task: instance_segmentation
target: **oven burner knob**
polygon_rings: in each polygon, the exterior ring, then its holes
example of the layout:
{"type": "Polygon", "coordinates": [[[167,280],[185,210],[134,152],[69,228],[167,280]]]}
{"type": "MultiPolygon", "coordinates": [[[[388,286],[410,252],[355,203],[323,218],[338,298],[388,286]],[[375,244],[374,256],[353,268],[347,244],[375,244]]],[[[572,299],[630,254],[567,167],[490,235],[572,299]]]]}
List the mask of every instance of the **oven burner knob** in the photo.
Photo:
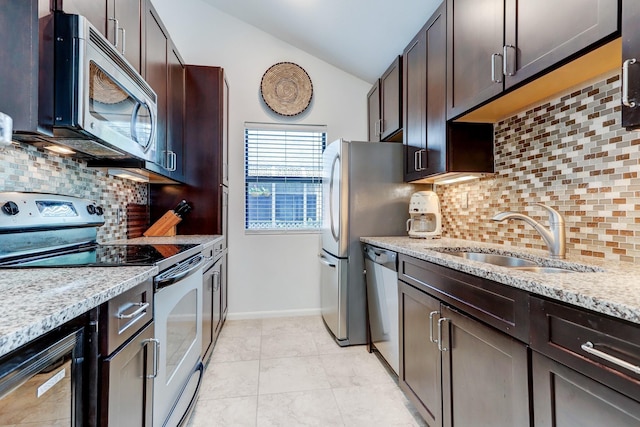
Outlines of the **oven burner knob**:
{"type": "Polygon", "coordinates": [[[5,203],[2,207],[2,211],[6,214],[12,216],[16,215],[19,213],[19,209],[17,204],[14,202],[10,201],[5,203]]]}
{"type": "Polygon", "coordinates": [[[103,215],[104,211],[102,207],[100,206],[96,206],[95,209],[96,214],[99,215],[103,215]]]}
{"type": "Polygon", "coordinates": [[[95,206],[90,204],[91,205],[87,205],[86,210],[87,208],[87,212],[91,215],[94,215],[96,212],[96,208],[95,206]]]}

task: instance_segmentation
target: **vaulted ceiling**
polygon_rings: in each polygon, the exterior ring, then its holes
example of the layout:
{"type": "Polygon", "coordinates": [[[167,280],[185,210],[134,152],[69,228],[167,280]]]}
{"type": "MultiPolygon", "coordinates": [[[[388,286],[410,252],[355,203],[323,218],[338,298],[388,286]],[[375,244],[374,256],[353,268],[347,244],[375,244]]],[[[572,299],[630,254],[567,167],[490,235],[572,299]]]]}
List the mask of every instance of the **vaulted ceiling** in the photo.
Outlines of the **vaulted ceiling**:
{"type": "Polygon", "coordinates": [[[254,26],[296,47],[372,84],[403,49],[422,26],[441,2],[441,0],[203,0],[203,1],[236,18],[254,26]]]}

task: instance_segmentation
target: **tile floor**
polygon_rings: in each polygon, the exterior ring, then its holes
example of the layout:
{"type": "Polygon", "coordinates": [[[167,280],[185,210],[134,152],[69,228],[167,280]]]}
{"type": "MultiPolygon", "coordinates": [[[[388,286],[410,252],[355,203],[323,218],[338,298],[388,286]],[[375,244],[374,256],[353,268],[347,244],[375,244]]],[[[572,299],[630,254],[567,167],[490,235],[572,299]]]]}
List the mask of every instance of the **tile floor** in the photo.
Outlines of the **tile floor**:
{"type": "Polygon", "coordinates": [[[218,340],[204,378],[198,402],[188,427],[242,426],[426,426],[398,388],[397,381],[375,355],[367,353],[366,346],[340,348],[332,339],[319,316],[227,321],[218,340]]]}

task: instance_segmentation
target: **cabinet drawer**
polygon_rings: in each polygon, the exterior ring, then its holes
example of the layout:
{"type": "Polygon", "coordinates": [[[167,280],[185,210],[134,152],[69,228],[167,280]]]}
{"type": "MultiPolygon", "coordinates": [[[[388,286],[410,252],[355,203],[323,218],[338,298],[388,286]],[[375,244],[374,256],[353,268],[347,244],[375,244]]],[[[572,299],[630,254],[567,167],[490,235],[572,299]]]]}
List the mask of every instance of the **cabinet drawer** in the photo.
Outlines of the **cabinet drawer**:
{"type": "Polygon", "coordinates": [[[531,301],[531,348],[557,361],[636,399],[640,399],[640,326],[578,308],[571,307],[532,296],[531,301]],[[636,373],[631,369],[636,366],[636,373]],[[622,366],[628,362],[628,367],[622,366]]]}
{"type": "Polygon", "coordinates": [[[526,292],[485,279],[403,255],[399,255],[399,279],[416,287],[507,334],[525,342],[529,339],[528,296],[526,292]]]}
{"type": "Polygon", "coordinates": [[[153,319],[153,284],[152,280],[148,280],[109,300],[101,306],[99,323],[101,331],[101,337],[100,350],[103,355],[110,354],[124,343],[146,324],[153,319]]]}

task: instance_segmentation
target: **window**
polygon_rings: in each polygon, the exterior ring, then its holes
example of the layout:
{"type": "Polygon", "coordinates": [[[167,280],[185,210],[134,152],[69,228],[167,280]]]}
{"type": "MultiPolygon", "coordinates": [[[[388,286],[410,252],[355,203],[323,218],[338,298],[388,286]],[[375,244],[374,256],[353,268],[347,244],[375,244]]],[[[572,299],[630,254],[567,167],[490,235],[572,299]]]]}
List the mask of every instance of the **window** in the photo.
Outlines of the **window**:
{"type": "Polygon", "coordinates": [[[302,231],[319,230],[322,224],[322,153],[326,145],[326,127],[310,125],[272,125],[260,123],[245,123],[245,229],[249,231],[302,231]]]}

